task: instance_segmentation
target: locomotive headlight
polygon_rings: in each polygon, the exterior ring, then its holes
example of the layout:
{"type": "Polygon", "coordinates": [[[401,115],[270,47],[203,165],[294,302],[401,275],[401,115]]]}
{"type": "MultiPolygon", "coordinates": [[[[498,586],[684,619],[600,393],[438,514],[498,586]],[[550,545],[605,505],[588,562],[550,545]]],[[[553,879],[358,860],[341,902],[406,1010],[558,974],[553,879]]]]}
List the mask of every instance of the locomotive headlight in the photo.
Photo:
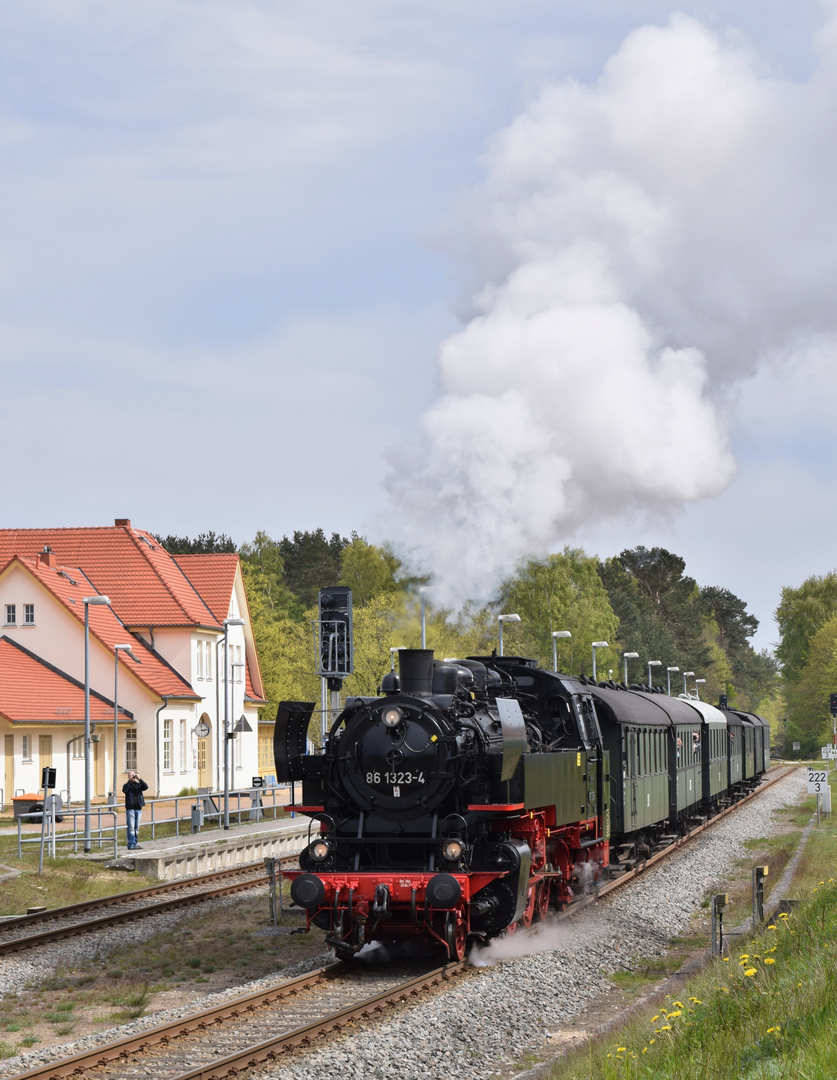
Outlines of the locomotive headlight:
{"type": "Polygon", "coordinates": [[[393,706],[384,710],[382,717],[383,723],[390,728],[396,728],[401,721],[403,717],[402,711],[398,708],[393,706]]]}
{"type": "Polygon", "coordinates": [[[312,859],[321,862],[328,858],[330,851],[330,846],[326,840],[318,840],[311,844],[309,851],[312,859]]]}
{"type": "Polygon", "coordinates": [[[462,853],[463,848],[461,842],[455,839],[447,841],[444,845],[442,852],[445,860],[453,862],[459,859],[462,853]]]}

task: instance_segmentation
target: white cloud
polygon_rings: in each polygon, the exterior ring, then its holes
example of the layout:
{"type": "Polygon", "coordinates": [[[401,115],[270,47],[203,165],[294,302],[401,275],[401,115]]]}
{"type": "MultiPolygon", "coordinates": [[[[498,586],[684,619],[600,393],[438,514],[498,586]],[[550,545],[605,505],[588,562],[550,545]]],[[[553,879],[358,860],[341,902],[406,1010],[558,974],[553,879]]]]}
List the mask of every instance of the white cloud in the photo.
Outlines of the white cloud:
{"type": "Polygon", "coordinates": [[[493,139],[485,157],[486,181],[462,206],[453,246],[464,253],[473,293],[467,325],[441,348],[442,397],[423,418],[421,445],[410,463],[401,458],[390,483],[398,520],[412,523],[405,533],[417,563],[462,595],[485,595],[519,559],[570,538],[581,528],[628,514],[670,516],[685,504],[719,495],[735,473],[726,428],[737,385],[769,361],[787,363],[835,325],[837,247],[832,206],[837,174],[828,82],[819,74],[802,84],[775,77],[739,40],[723,38],[682,14],[663,26],[634,30],[591,87],[572,80],[547,86],[513,123],[493,139]]]}

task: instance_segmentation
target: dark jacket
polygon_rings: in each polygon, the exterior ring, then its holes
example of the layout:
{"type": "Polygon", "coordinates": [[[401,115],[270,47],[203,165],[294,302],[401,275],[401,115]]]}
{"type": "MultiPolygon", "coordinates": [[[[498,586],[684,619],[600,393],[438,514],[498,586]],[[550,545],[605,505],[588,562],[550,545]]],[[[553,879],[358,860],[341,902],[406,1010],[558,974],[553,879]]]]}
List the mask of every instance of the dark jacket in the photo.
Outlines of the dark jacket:
{"type": "Polygon", "coordinates": [[[125,808],[134,810],[142,808],[145,804],[143,793],[148,787],[147,783],[141,779],[138,778],[134,780],[130,780],[124,784],[122,790],[125,797],[125,808]]]}

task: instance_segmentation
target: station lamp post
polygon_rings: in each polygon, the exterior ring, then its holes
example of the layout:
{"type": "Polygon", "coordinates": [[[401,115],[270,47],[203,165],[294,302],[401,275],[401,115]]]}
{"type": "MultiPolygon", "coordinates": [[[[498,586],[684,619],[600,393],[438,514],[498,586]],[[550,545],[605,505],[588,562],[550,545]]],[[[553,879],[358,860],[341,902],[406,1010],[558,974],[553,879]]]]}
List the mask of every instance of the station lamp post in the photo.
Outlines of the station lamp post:
{"type": "Polygon", "coordinates": [[[628,686],[628,659],[637,659],[640,655],[636,652],[625,652],[623,655],[624,667],[625,685],[628,686]]]}
{"type": "Polygon", "coordinates": [[[608,642],[604,641],[592,642],[592,676],[594,681],[596,681],[597,674],[596,673],[596,648],[605,648],[609,647],[608,642]]]}
{"type": "Polygon", "coordinates": [[[674,673],[679,672],[679,667],[675,666],[667,667],[667,690],[668,696],[671,696],[671,675],[674,671],[674,673]]]}
{"type": "Polygon", "coordinates": [[[503,622],[521,622],[520,614],[512,613],[510,614],[501,614],[498,616],[499,630],[499,655],[504,656],[503,627],[503,622]]]}
{"type": "Polygon", "coordinates": [[[553,668],[554,672],[558,673],[557,642],[558,639],[565,639],[572,638],[572,632],[564,630],[562,631],[555,631],[551,632],[553,653],[553,668]]]}
{"type": "Polygon", "coordinates": [[[117,787],[118,779],[118,674],[119,651],[124,651],[137,662],[141,661],[132,653],[132,644],[116,644],[114,648],[114,710],[113,733],[113,789],[114,809],[118,803],[118,791],[117,787]]]}
{"type": "Polygon", "coordinates": [[[224,620],[224,718],[224,803],[223,826],[225,830],[229,830],[229,753],[230,749],[229,742],[231,735],[229,728],[229,714],[230,710],[229,693],[229,674],[230,666],[228,660],[228,631],[230,626],[244,626],[246,621],[237,617],[231,617],[224,620]]]}
{"type": "Polygon", "coordinates": [[[662,662],[659,660],[649,660],[647,665],[648,669],[648,684],[650,689],[653,689],[651,667],[661,666],[662,662]]]}
{"type": "Polygon", "coordinates": [[[700,700],[699,695],[699,684],[705,684],[706,679],[700,678],[695,680],[696,685],[695,690],[697,700],[700,700]]]}
{"type": "Polygon", "coordinates": [[[688,678],[694,677],[695,673],[693,671],[683,672],[684,690],[684,695],[688,695],[687,682],[688,678]]]}
{"type": "Polygon", "coordinates": [[[85,853],[89,853],[91,849],[91,825],[90,821],[91,807],[91,772],[90,753],[91,737],[90,704],[89,649],[89,605],[104,606],[110,606],[110,600],[107,596],[98,595],[83,598],[85,616],[84,645],[84,769],[85,773],[84,820],[84,836],[83,849],[85,853]]]}

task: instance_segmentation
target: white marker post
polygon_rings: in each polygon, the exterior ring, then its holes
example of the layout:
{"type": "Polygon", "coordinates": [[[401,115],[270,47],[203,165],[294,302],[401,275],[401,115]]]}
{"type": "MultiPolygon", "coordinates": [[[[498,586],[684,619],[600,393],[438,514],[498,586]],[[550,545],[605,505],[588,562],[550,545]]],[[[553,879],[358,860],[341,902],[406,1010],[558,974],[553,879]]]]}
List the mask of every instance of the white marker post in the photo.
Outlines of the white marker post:
{"type": "Polygon", "coordinates": [[[807,792],[816,794],[817,798],[817,825],[820,826],[820,796],[824,786],[827,782],[827,770],[823,769],[818,769],[813,766],[807,766],[807,792]]]}

